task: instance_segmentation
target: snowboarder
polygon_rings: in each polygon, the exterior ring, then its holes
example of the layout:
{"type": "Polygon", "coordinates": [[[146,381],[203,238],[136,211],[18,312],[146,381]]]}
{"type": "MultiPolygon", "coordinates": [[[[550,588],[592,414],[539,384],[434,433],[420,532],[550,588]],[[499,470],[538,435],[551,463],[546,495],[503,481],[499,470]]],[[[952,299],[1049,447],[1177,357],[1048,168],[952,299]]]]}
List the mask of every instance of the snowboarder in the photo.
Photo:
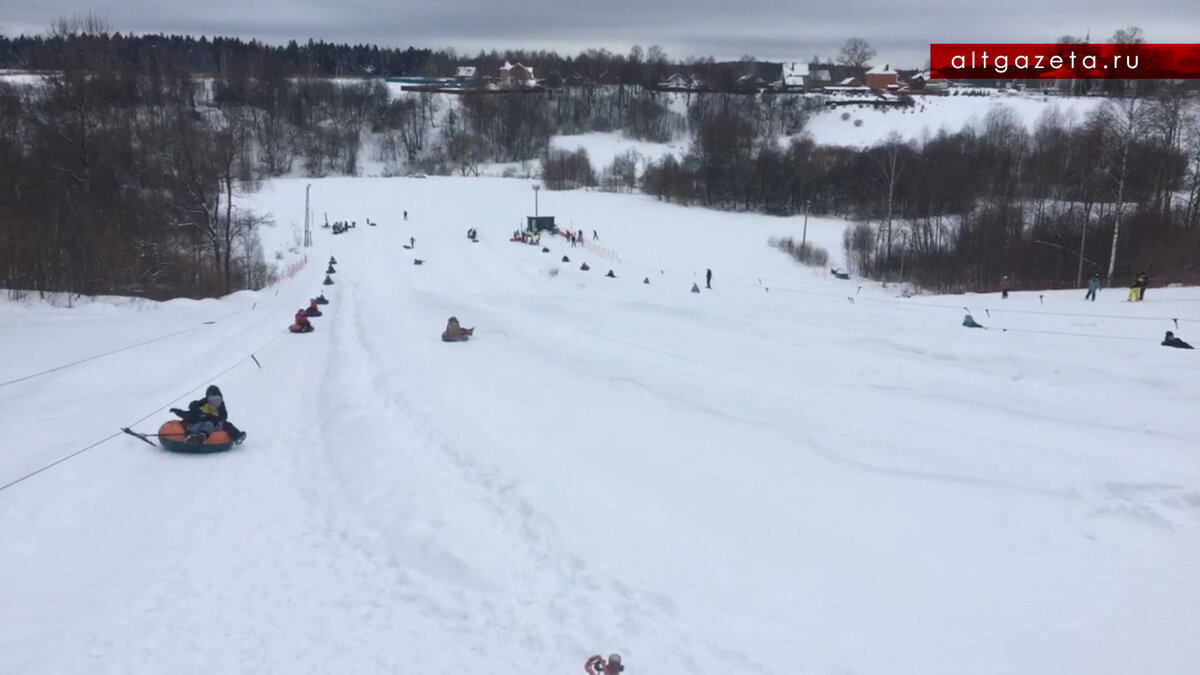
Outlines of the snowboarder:
{"type": "Polygon", "coordinates": [[[442,335],[442,340],[448,342],[467,341],[473,334],[474,328],[462,328],[459,323],[457,317],[450,317],[445,330],[442,335]]]}
{"type": "Polygon", "coordinates": [[[711,290],[712,270],[706,268],[706,288],[711,290]]]}
{"type": "Polygon", "coordinates": [[[1190,344],[1175,336],[1172,331],[1167,331],[1161,346],[1164,346],[1185,349],[1194,349],[1190,344]]]}
{"type": "Polygon", "coordinates": [[[315,298],[310,300],[310,304],[308,308],[303,311],[307,317],[318,317],[323,315],[318,306],[317,300],[315,298]]]}
{"type": "Polygon", "coordinates": [[[181,418],[188,433],[185,442],[191,444],[203,444],[209,435],[214,431],[222,429],[226,431],[236,444],[241,444],[245,439],[247,434],[228,421],[228,415],[220,388],[211,384],[206,390],[205,397],[189,403],[187,410],[173,408],[169,411],[181,418]]]}
{"type": "Polygon", "coordinates": [[[1136,276],[1135,280],[1138,290],[1138,295],[1137,300],[1140,301],[1144,300],[1145,291],[1148,285],[1148,272],[1142,272],[1136,276]]]}
{"type": "Polygon", "coordinates": [[[1011,282],[1009,277],[1006,275],[1001,278],[1000,286],[1002,294],[1002,299],[1006,299],[1011,288],[1011,282]]]}
{"type": "Polygon", "coordinates": [[[1100,290],[1103,282],[1101,275],[1099,273],[1095,273],[1088,283],[1087,288],[1087,293],[1085,297],[1085,300],[1095,301],[1097,292],[1100,290]]]}
{"type": "Polygon", "coordinates": [[[962,323],[963,327],[976,328],[985,328],[982,325],[977,323],[970,314],[966,314],[962,323]]]}
{"type": "Polygon", "coordinates": [[[616,675],[622,672],[624,669],[621,658],[619,654],[614,653],[609,655],[607,662],[599,655],[595,655],[589,658],[585,664],[585,671],[590,675],[616,675]]]}

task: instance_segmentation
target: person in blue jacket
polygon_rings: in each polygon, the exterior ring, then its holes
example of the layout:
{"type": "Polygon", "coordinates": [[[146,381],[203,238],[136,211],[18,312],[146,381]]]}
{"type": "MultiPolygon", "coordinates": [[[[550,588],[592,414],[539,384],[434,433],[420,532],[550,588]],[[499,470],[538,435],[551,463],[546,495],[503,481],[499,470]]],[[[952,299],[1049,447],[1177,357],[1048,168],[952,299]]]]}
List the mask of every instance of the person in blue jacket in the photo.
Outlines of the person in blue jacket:
{"type": "Polygon", "coordinates": [[[1087,293],[1085,297],[1085,300],[1095,301],[1097,292],[1100,290],[1103,284],[1103,279],[1099,273],[1095,273],[1088,283],[1087,288],[1087,293]]]}
{"type": "Polygon", "coordinates": [[[211,433],[219,429],[225,430],[237,445],[245,440],[247,434],[228,421],[228,413],[220,389],[213,384],[207,388],[204,398],[190,402],[187,410],[174,408],[169,411],[181,418],[188,433],[185,442],[192,444],[203,444],[211,433]]]}

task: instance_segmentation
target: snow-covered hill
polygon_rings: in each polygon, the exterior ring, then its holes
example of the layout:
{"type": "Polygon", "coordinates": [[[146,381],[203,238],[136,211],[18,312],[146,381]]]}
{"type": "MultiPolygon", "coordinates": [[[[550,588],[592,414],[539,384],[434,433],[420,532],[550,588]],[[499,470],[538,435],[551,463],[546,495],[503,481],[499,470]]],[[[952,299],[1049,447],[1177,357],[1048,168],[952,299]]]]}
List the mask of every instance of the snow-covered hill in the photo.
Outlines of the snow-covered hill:
{"type": "MultiPolygon", "coordinates": [[[[1200,417],[1195,416],[1197,353],[1158,347],[1164,329],[1200,343],[1200,293],[1193,289],[1151,289],[1142,304],[1123,303],[1120,290],[1104,290],[1094,305],[1075,293],[900,298],[889,290],[803,268],[765,244],[768,236],[799,235],[800,220],[686,209],[627,195],[540,192],[538,209],[589,235],[587,249],[547,240],[548,251],[507,241],[534,202],[527,180],[429,178],[312,180],[313,210],[360,226],[336,238],[321,228],[303,271],[273,288],[214,301],[153,303],[101,299],[69,309],[23,302],[0,302],[0,487],[0,518],[0,673],[108,673],[573,673],[591,653],[621,652],[629,673],[1126,673],[1187,674],[1199,671],[1200,417]],[[226,454],[181,457],[120,434],[72,456],[127,424],[148,431],[212,381],[223,387],[233,420],[251,433],[246,444],[226,454]],[[315,334],[284,334],[294,309],[318,292],[329,255],[340,262],[315,334]],[[466,344],[445,344],[437,337],[451,314],[477,330],[466,344]],[[687,292],[707,268],[714,270],[713,290],[687,292]],[[123,347],[128,349],[16,382],[10,381],[123,347]],[[964,305],[990,330],[963,329],[964,305]]],[[[268,251],[292,246],[306,181],[272,181],[251,201],[280,224],[265,236],[268,251]]],[[[810,218],[808,235],[838,257],[842,223],[810,218]]]]}
{"type": "Polygon", "coordinates": [[[1080,124],[1089,112],[1103,103],[1103,98],[1065,97],[1030,94],[972,96],[916,97],[914,106],[903,108],[882,108],[866,106],[847,106],[830,108],[815,115],[806,123],[805,132],[819,144],[864,147],[884,141],[893,132],[906,141],[935,136],[941,129],[953,134],[968,126],[980,126],[992,110],[1005,107],[1032,133],[1040,117],[1048,111],[1056,109],[1065,118],[1080,124]]]}

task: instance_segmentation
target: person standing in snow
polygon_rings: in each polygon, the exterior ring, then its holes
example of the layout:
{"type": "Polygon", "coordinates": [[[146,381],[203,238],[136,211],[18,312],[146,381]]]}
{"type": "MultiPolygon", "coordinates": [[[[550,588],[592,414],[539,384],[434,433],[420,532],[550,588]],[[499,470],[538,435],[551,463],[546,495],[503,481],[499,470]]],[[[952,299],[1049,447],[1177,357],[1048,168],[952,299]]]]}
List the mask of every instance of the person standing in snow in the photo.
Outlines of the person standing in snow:
{"type": "Polygon", "coordinates": [[[598,234],[596,230],[594,228],[593,233],[593,240],[598,240],[598,234]]]}
{"type": "Polygon", "coordinates": [[[1137,300],[1140,301],[1144,300],[1145,291],[1148,285],[1148,272],[1142,272],[1136,276],[1135,280],[1138,290],[1138,295],[1137,300]]]}
{"type": "Polygon", "coordinates": [[[713,274],[711,269],[706,268],[706,288],[711,290],[711,282],[713,274]]]}
{"type": "Polygon", "coordinates": [[[1011,290],[1011,282],[1009,277],[1006,275],[1001,278],[1000,286],[1002,294],[1002,299],[1006,299],[1008,296],[1009,290],[1011,290]]]}
{"type": "Polygon", "coordinates": [[[1095,301],[1097,292],[1099,291],[1102,285],[1102,278],[1099,273],[1095,273],[1088,283],[1088,290],[1084,300],[1095,301]]]}
{"type": "Polygon", "coordinates": [[[228,421],[228,415],[220,389],[214,385],[209,385],[204,398],[190,402],[186,411],[174,407],[169,411],[180,417],[189,433],[184,442],[191,444],[203,444],[212,432],[222,429],[226,431],[236,444],[241,444],[248,435],[228,421]]]}
{"type": "Polygon", "coordinates": [[[403,220],[406,221],[408,220],[408,213],[405,209],[405,211],[403,211],[403,220]]]}

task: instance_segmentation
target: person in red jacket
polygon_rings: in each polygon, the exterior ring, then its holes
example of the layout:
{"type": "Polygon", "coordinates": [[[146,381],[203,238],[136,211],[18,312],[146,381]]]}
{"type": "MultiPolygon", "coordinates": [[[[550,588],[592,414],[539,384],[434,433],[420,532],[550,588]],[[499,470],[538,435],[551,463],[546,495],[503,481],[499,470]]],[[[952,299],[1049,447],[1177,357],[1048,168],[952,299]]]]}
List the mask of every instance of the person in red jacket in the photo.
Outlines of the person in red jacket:
{"type": "Polygon", "coordinates": [[[294,333],[303,333],[312,332],[314,328],[309,320],[305,309],[301,308],[296,314],[294,318],[294,323],[289,328],[290,331],[294,333]]]}

